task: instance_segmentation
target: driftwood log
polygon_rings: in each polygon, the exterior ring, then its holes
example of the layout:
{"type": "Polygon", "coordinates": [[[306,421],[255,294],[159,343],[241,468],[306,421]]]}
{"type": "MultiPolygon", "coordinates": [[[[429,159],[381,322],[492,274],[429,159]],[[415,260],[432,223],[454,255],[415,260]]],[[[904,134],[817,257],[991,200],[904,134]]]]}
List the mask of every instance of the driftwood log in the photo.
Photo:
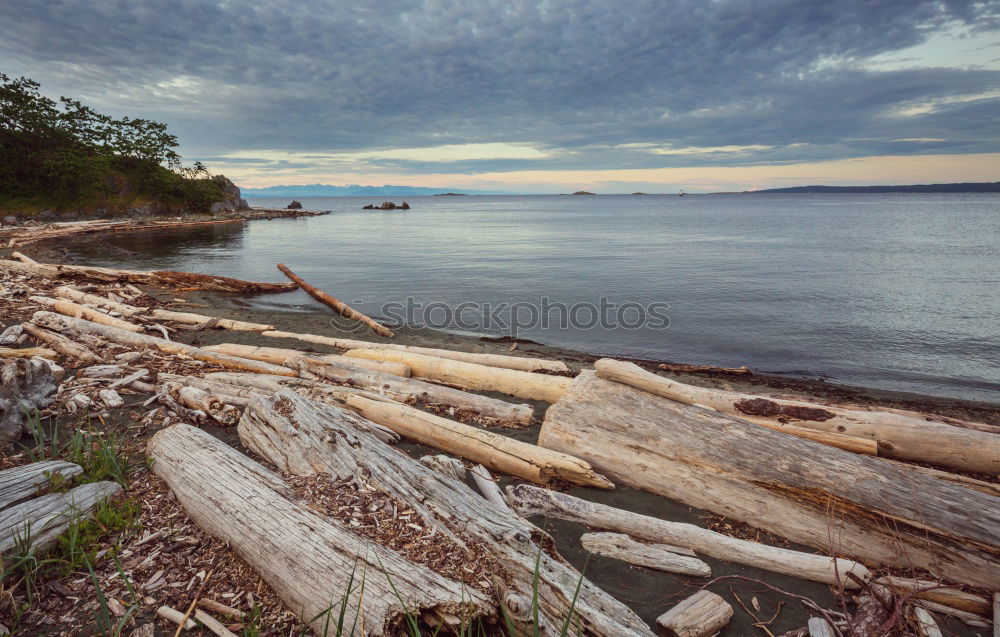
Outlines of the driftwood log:
{"type": "Polygon", "coordinates": [[[717,633],[729,623],[733,614],[733,608],[721,596],[706,590],[702,590],[682,601],[657,619],[657,625],[664,630],[668,637],[705,637],[717,633]]]}
{"type": "Polygon", "coordinates": [[[60,334],[41,328],[30,322],[22,323],[23,330],[36,341],[48,344],[55,351],[72,361],[74,365],[93,365],[101,363],[103,359],[85,346],[60,334]]]}
{"type": "Polygon", "coordinates": [[[0,554],[9,557],[15,549],[29,548],[36,553],[43,552],[52,546],[63,532],[74,522],[89,515],[103,501],[121,491],[121,486],[113,482],[95,482],[78,486],[65,493],[52,493],[24,501],[0,511],[0,554]]]}
{"type": "Polygon", "coordinates": [[[711,577],[711,571],[709,565],[696,557],[676,552],[672,546],[660,544],[644,544],[635,540],[624,534],[601,532],[603,533],[585,533],[580,537],[581,546],[590,553],[623,561],[635,565],[666,572],[703,577],[711,577]]]}
{"type": "Polygon", "coordinates": [[[27,432],[26,423],[30,415],[52,404],[57,387],[53,371],[43,359],[14,359],[0,362],[0,440],[17,440],[27,432]]]}
{"type": "Polygon", "coordinates": [[[145,349],[153,349],[170,354],[183,354],[195,359],[215,364],[225,368],[259,373],[292,376],[297,375],[295,371],[284,367],[207,351],[202,348],[147,335],[135,333],[73,317],[42,311],[33,314],[32,322],[42,326],[66,334],[91,334],[124,345],[145,349]]]}
{"type": "Polygon", "coordinates": [[[566,494],[523,484],[507,488],[508,500],[517,512],[526,517],[541,516],[567,520],[583,524],[590,528],[607,529],[652,542],[685,548],[719,559],[755,567],[812,581],[849,588],[858,588],[857,584],[845,576],[850,572],[864,580],[870,577],[868,569],[859,563],[844,559],[811,554],[738,539],[690,524],[663,520],[591,502],[566,494]]]}
{"type": "Polygon", "coordinates": [[[494,367],[397,350],[375,349],[348,350],[346,356],[354,358],[389,361],[406,364],[411,368],[414,376],[467,389],[487,391],[496,391],[520,398],[557,402],[573,379],[566,377],[534,373],[494,367]]]}
{"type": "Polygon", "coordinates": [[[231,343],[224,343],[203,347],[207,351],[219,352],[248,359],[257,360],[290,367],[294,367],[297,359],[305,357],[334,365],[347,366],[349,370],[369,370],[399,376],[405,378],[411,377],[411,370],[405,364],[381,361],[354,359],[339,355],[313,354],[291,349],[247,345],[231,343]]]}
{"type": "Polygon", "coordinates": [[[541,445],[578,456],[616,481],[764,528],[785,537],[824,550],[891,566],[925,568],[940,578],[995,589],[1000,587],[1000,499],[880,459],[856,454],[757,427],[741,419],[667,399],[584,371],[568,390],[564,399],[548,409],[538,440],[541,445]]]}
{"type": "Polygon", "coordinates": [[[19,358],[30,359],[35,357],[39,357],[54,360],[59,358],[59,354],[54,350],[46,348],[37,347],[15,348],[0,347],[0,359],[10,359],[19,358]]]}
{"type": "Polygon", "coordinates": [[[30,296],[30,300],[39,304],[51,307],[54,311],[67,316],[78,318],[132,332],[139,332],[143,331],[141,326],[111,316],[99,311],[65,299],[56,299],[39,296],[30,296]]]}
{"type": "Polygon", "coordinates": [[[132,316],[140,314],[146,311],[146,308],[137,307],[116,301],[94,294],[87,293],[70,286],[61,286],[54,289],[53,292],[56,296],[70,300],[83,305],[87,305],[102,308],[111,312],[116,312],[124,316],[132,316]]]}
{"type": "Polygon", "coordinates": [[[322,360],[304,357],[291,362],[299,372],[307,372],[322,379],[371,391],[400,402],[415,402],[429,406],[451,408],[503,422],[526,424],[532,421],[534,411],[529,404],[515,404],[487,396],[483,396],[411,378],[405,378],[373,371],[332,365],[322,360]]]}
{"type": "Polygon", "coordinates": [[[50,485],[54,476],[59,476],[64,481],[82,473],[82,468],[77,464],[55,460],[48,460],[33,463],[0,471],[0,511],[34,497],[46,491],[50,485]]]}
{"type": "Polygon", "coordinates": [[[341,409],[315,403],[290,392],[282,392],[272,399],[256,398],[247,409],[238,428],[243,444],[277,465],[280,470],[301,476],[325,473],[343,479],[364,480],[370,486],[405,502],[421,516],[423,523],[464,545],[476,545],[495,558],[509,578],[496,580],[497,597],[517,624],[533,635],[530,626],[533,584],[538,560],[538,597],[541,631],[558,630],[567,614],[579,584],[572,626],[578,617],[586,635],[651,635],[650,631],[631,610],[591,584],[557,555],[539,547],[550,545],[543,532],[516,515],[481,498],[466,485],[438,473],[356,429],[357,415],[341,409]]]}
{"type": "Polygon", "coordinates": [[[978,429],[903,415],[894,412],[855,410],[799,401],[777,401],[755,395],[688,385],[650,373],[631,363],[602,358],[594,364],[598,375],[603,378],[630,385],[651,393],[683,403],[699,405],[756,422],[773,422],[780,417],[793,420],[797,426],[874,440],[878,443],[879,455],[895,458],[918,461],[980,473],[1000,474],[1000,435],[978,429]]]}
{"type": "Polygon", "coordinates": [[[363,323],[378,334],[387,338],[394,338],[395,334],[389,329],[360,312],[355,310],[339,299],[307,283],[283,264],[277,264],[278,269],[311,296],[345,317],[363,323]]]}
{"type": "Polygon", "coordinates": [[[364,635],[384,635],[400,625],[406,612],[434,610],[460,616],[491,614],[492,606],[487,597],[405,559],[400,554],[353,533],[349,524],[315,513],[307,504],[300,502],[288,484],[280,477],[210,435],[189,425],[176,425],[158,432],[148,443],[154,472],[168,484],[192,520],[208,533],[229,543],[232,548],[261,575],[295,613],[321,635],[326,624],[336,626],[342,600],[346,598],[346,625],[363,627],[364,635]],[[363,600],[360,582],[364,576],[363,600]]]}
{"type": "Polygon", "coordinates": [[[343,350],[364,349],[389,349],[422,354],[490,366],[531,372],[542,371],[565,372],[569,370],[566,364],[561,361],[494,354],[469,352],[386,343],[381,343],[309,334],[304,334],[281,331],[270,331],[262,334],[270,337],[292,339],[335,347],[343,350]]]}
{"type": "Polygon", "coordinates": [[[946,587],[937,582],[913,579],[890,575],[878,578],[875,583],[888,587],[898,594],[902,595],[913,594],[914,599],[923,599],[928,600],[985,617],[990,617],[990,601],[983,596],[955,588],[946,587]]]}
{"type": "Polygon", "coordinates": [[[434,415],[407,405],[380,402],[359,396],[349,396],[345,403],[368,419],[391,429],[402,436],[484,465],[492,469],[541,484],[548,484],[557,479],[584,486],[614,488],[614,484],[591,469],[590,465],[568,454],[558,452],[434,415]]]}

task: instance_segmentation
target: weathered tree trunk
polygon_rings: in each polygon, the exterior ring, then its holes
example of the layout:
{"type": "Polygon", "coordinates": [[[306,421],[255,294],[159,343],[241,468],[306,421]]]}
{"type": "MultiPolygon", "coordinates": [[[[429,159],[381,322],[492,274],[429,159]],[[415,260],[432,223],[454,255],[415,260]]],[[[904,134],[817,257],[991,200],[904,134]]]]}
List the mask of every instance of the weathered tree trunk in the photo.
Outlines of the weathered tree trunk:
{"type": "Polygon", "coordinates": [[[262,334],[269,337],[293,339],[340,348],[345,350],[362,349],[388,349],[416,353],[496,367],[533,372],[541,371],[564,372],[568,371],[566,364],[561,361],[495,354],[469,352],[386,343],[381,343],[309,334],[304,334],[280,331],[270,331],[262,334]]]}
{"type": "Polygon", "coordinates": [[[59,358],[59,354],[55,350],[38,347],[14,348],[0,347],[0,359],[13,359],[17,358],[28,359],[39,357],[54,360],[59,358]]]}
{"type": "Polygon", "coordinates": [[[682,601],[657,619],[657,625],[661,627],[669,637],[705,637],[718,632],[728,624],[733,614],[733,608],[721,596],[706,590],[702,590],[682,601]]]}
{"type": "Polygon", "coordinates": [[[176,425],[158,432],[148,444],[154,472],[167,483],[191,519],[208,533],[226,542],[256,571],[297,615],[321,635],[325,625],[336,626],[342,602],[346,600],[345,619],[347,626],[357,625],[365,635],[385,635],[402,622],[405,613],[434,609],[462,616],[491,614],[489,599],[404,558],[399,554],[352,533],[348,524],[317,514],[297,499],[285,480],[210,435],[189,425],[176,425]],[[363,576],[365,583],[363,600],[359,584],[363,576]]]}
{"type": "Polygon", "coordinates": [[[72,361],[75,365],[92,365],[99,364],[103,359],[88,348],[55,332],[43,329],[30,322],[22,323],[23,330],[38,342],[43,342],[49,345],[56,351],[72,361]]]}
{"type": "Polygon", "coordinates": [[[142,332],[142,327],[126,321],[112,317],[106,314],[65,299],[55,299],[38,296],[31,296],[30,300],[52,308],[57,312],[66,316],[78,318],[132,332],[142,332]]]}
{"type": "Polygon", "coordinates": [[[719,559],[755,567],[812,581],[849,588],[857,588],[857,584],[845,576],[850,572],[862,579],[869,579],[868,569],[855,561],[801,552],[738,539],[690,524],[662,520],[587,501],[570,495],[523,484],[508,488],[508,500],[523,517],[541,516],[567,520],[580,523],[592,528],[607,529],[649,541],[688,549],[719,559]]]}
{"type": "Polygon", "coordinates": [[[6,259],[0,259],[0,272],[5,272],[10,274],[36,277],[48,279],[54,279],[58,277],[59,273],[57,269],[52,267],[41,265],[34,265],[6,259]]]}
{"type": "Polygon", "coordinates": [[[915,593],[914,598],[928,600],[986,617],[990,615],[990,601],[982,596],[955,588],[947,588],[936,582],[887,575],[876,579],[875,583],[888,587],[900,595],[915,593]]]}
{"type": "Polygon", "coordinates": [[[378,402],[358,396],[350,396],[344,402],[370,420],[389,428],[403,436],[472,461],[481,463],[492,469],[541,484],[548,484],[555,480],[562,480],[579,485],[613,489],[612,483],[592,470],[589,464],[569,455],[557,452],[437,416],[406,405],[378,402]]]}
{"type": "Polygon", "coordinates": [[[585,372],[575,380],[563,400],[549,408],[539,436],[539,444],[581,457],[614,480],[752,524],[811,546],[891,566],[923,568],[954,581],[995,588],[1000,587],[1000,499],[910,470],[902,465],[852,453],[763,429],[740,419],[667,399],[585,372]]]}
{"type": "Polygon", "coordinates": [[[509,509],[509,506],[502,491],[487,468],[481,464],[475,464],[469,472],[482,496],[496,506],[509,509]]]}
{"type": "Polygon", "coordinates": [[[336,383],[344,383],[380,394],[401,402],[416,402],[427,405],[453,408],[503,422],[526,424],[531,422],[534,412],[529,404],[513,404],[505,401],[415,379],[406,379],[392,375],[365,370],[352,370],[342,366],[335,366],[319,360],[304,357],[294,362],[297,369],[336,383]]]}
{"type": "Polygon", "coordinates": [[[29,415],[50,405],[53,401],[57,385],[51,368],[41,359],[14,359],[0,363],[0,440],[16,440],[26,433],[26,421],[29,415]]]}
{"type": "Polygon", "coordinates": [[[168,392],[182,405],[190,409],[200,411],[213,420],[224,426],[235,426],[240,418],[241,412],[238,408],[230,404],[224,399],[201,388],[175,382],[164,383],[163,389],[168,392]]]}
{"type": "Polygon", "coordinates": [[[148,313],[154,319],[194,325],[202,325],[211,324],[214,328],[238,331],[244,331],[261,332],[274,329],[274,326],[223,318],[184,312],[179,312],[161,309],[153,309],[148,313]]]}
{"type": "Polygon", "coordinates": [[[709,565],[693,556],[676,553],[670,545],[656,544],[647,545],[634,540],[627,535],[615,533],[584,533],[579,540],[584,549],[590,553],[624,561],[628,563],[665,572],[704,577],[711,577],[711,570],[709,565]]]}
{"type": "Polygon", "coordinates": [[[51,484],[51,477],[57,475],[64,479],[69,479],[83,472],[80,466],[69,462],[54,460],[46,460],[8,469],[0,472],[0,511],[43,493],[51,484]]]}
{"type": "Polygon", "coordinates": [[[853,410],[799,401],[774,401],[761,396],[688,385],[650,373],[631,363],[603,358],[595,363],[597,374],[603,378],[623,383],[678,402],[699,405],[755,422],[766,422],[780,416],[793,419],[798,426],[878,441],[879,455],[896,458],[919,461],[981,473],[1000,474],[1000,435],[967,427],[904,416],[894,412],[853,410]]]}
{"type": "Polygon", "coordinates": [[[345,480],[352,478],[408,503],[421,517],[424,524],[466,545],[479,547],[499,562],[509,579],[497,578],[498,597],[518,625],[524,627],[530,622],[532,590],[538,560],[538,601],[542,627],[557,631],[570,607],[578,583],[581,587],[574,610],[587,635],[651,635],[650,631],[632,611],[597,588],[557,556],[539,547],[547,544],[545,534],[511,512],[487,502],[464,484],[439,474],[354,428],[359,417],[342,409],[316,404],[290,392],[283,392],[271,399],[256,398],[247,409],[238,427],[242,443],[277,465],[280,470],[300,475],[327,473],[345,480]]]}
{"type": "Polygon", "coordinates": [[[259,360],[285,366],[294,367],[293,361],[300,358],[305,357],[335,365],[345,365],[354,370],[359,368],[408,378],[412,375],[409,367],[400,363],[354,359],[339,355],[325,355],[303,352],[298,350],[246,345],[231,343],[224,343],[205,347],[205,351],[213,351],[254,360],[259,360]]]}
{"type": "Polygon", "coordinates": [[[86,293],[69,286],[61,286],[52,291],[55,295],[75,302],[84,305],[91,305],[119,313],[125,316],[131,316],[142,314],[146,309],[114,301],[98,295],[86,293]]]}
{"type": "Polygon", "coordinates": [[[557,402],[573,379],[567,377],[542,374],[500,368],[402,351],[379,349],[358,349],[346,352],[348,357],[404,363],[411,368],[414,376],[472,390],[495,391],[522,398],[557,402]]]}
{"type": "Polygon", "coordinates": [[[0,554],[10,556],[13,548],[28,546],[36,553],[43,552],[52,546],[63,532],[74,522],[88,515],[104,500],[120,492],[121,486],[113,482],[96,482],[78,486],[65,493],[53,493],[24,501],[0,512],[0,554]]]}
{"type": "Polygon", "coordinates": [[[277,264],[278,269],[290,279],[314,298],[321,302],[345,317],[363,323],[378,334],[388,338],[394,338],[395,334],[389,329],[363,314],[355,310],[342,301],[307,283],[283,264],[277,264]]]}
{"type": "Polygon", "coordinates": [[[292,376],[298,375],[294,370],[262,362],[249,360],[218,353],[209,352],[201,348],[147,335],[130,332],[113,327],[102,325],[81,319],[42,311],[33,314],[33,322],[56,331],[74,334],[92,334],[120,344],[147,349],[154,349],[171,354],[183,354],[198,360],[213,363],[225,368],[259,373],[292,376]]]}

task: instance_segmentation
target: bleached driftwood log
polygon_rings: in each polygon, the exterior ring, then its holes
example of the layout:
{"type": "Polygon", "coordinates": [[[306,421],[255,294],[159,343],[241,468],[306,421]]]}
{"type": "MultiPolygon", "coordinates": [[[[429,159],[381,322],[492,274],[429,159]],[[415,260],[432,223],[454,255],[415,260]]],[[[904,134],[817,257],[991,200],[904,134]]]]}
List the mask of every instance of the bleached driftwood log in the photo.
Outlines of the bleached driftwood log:
{"type": "Polygon", "coordinates": [[[690,524],[663,520],[591,502],[566,494],[523,484],[507,487],[508,501],[523,517],[542,516],[578,522],[588,527],[611,530],[648,541],[685,548],[716,558],[822,583],[857,588],[857,584],[845,576],[849,571],[863,580],[870,578],[869,569],[856,562],[840,558],[835,561],[830,557],[801,552],[738,539],[690,524]]]}
{"type": "Polygon", "coordinates": [[[710,566],[696,557],[675,552],[670,545],[656,544],[643,544],[623,534],[602,532],[603,533],[584,533],[580,539],[582,547],[590,553],[624,561],[628,563],[665,572],[704,577],[711,577],[710,566]]]}
{"type": "Polygon", "coordinates": [[[9,274],[30,276],[48,279],[56,279],[59,275],[59,271],[55,268],[42,265],[34,265],[12,260],[4,259],[0,259],[0,272],[4,272],[9,274]]]}
{"type": "Polygon", "coordinates": [[[544,625],[557,631],[573,601],[575,588],[581,586],[574,610],[587,635],[651,635],[650,631],[632,611],[596,587],[558,557],[540,549],[533,537],[541,537],[540,543],[546,545],[544,534],[526,521],[480,497],[466,485],[435,472],[356,429],[352,422],[359,417],[342,409],[315,403],[290,392],[283,392],[270,399],[256,398],[247,409],[238,429],[243,443],[287,472],[300,475],[327,473],[342,479],[364,479],[371,486],[409,504],[428,525],[463,544],[475,544],[494,556],[509,576],[509,583],[497,581],[499,599],[519,626],[526,626],[530,619],[536,560],[540,560],[538,575],[539,614],[544,625]]]}
{"type": "Polygon", "coordinates": [[[510,509],[502,491],[495,480],[486,467],[480,464],[475,464],[469,472],[482,496],[496,506],[510,509]]]}
{"type": "Polygon", "coordinates": [[[193,521],[206,532],[226,542],[258,573],[298,616],[320,634],[328,621],[335,627],[341,599],[347,599],[345,625],[363,627],[364,635],[386,635],[403,620],[405,613],[434,609],[459,616],[492,614],[492,603],[484,595],[403,558],[400,554],[353,533],[348,524],[313,512],[306,504],[299,502],[283,479],[210,435],[189,425],[176,425],[158,432],[149,443],[149,453],[154,460],[153,469],[169,486],[193,521]],[[365,583],[362,601],[359,583],[362,575],[365,583]],[[334,604],[332,619],[325,613],[334,604]],[[352,572],[356,579],[348,592],[352,572]]]}
{"type": "Polygon", "coordinates": [[[914,599],[925,599],[985,617],[990,616],[990,601],[982,596],[955,588],[942,587],[941,583],[930,581],[913,579],[889,575],[878,578],[875,582],[891,589],[901,595],[914,594],[914,599]]]}
{"type": "Polygon", "coordinates": [[[547,484],[555,480],[562,480],[580,485],[604,488],[614,488],[611,482],[591,469],[590,465],[568,454],[557,452],[437,416],[406,405],[379,402],[358,396],[349,396],[345,402],[368,419],[387,427],[405,437],[484,465],[492,469],[541,484],[547,484]]]}
{"type": "Polygon", "coordinates": [[[339,355],[314,354],[290,349],[247,345],[231,343],[224,343],[204,347],[206,351],[219,352],[239,357],[292,367],[297,359],[305,357],[333,365],[347,366],[351,370],[363,369],[385,373],[407,378],[411,376],[411,369],[405,364],[381,361],[354,359],[339,355]]]}
{"type": "Polygon", "coordinates": [[[567,377],[542,374],[500,368],[402,351],[381,349],[359,349],[347,351],[346,357],[399,362],[409,366],[415,377],[427,379],[467,389],[487,391],[496,391],[521,398],[557,402],[573,379],[567,377]]]}
{"type": "Polygon", "coordinates": [[[31,296],[30,300],[45,306],[51,307],[54,311],[67,316],[84,319],[93,322],[131,332],[142,332],[141,326],[111,316],[96,310],[65,299],[56,299],[39,296],[31,296]]]}
{"type": "Polygon", "coordinates": [[[281,331],[270,331],[262,334],[274,338],[285,338],[326,345],[346,350],[361,349],[389,349],[433,356],[490,366],[531,372],[542,371],[565,372],[569,369],[562,361],[495,354],[470,352],[387,343],[381,343],[309,334],[304,334],[281,331]]]}
{"type": "Polygon", "coordinates": [[[345,317],[362,323],[380,335],[389,338],[394,338],[395,334],[389,329],[360,312],[352,308],[339,299],[307,283],[283,264],[277,264],[278,269],[296,284],[313,297],[345,317]]]}
{"type": "Polygon", "coordinates": [[[60,356],[55,350],[38,347],[14,348],[0,347],[0,358],[5,359],[10,359],[19,358],[30,359],[36,357],[40,357],[48,359],[56,359],[60,356]]]}
{"type": "Polygon", "coordinates": [[[22,323],[23,330],[30,335],[34,340],[48,344],[55,351],[79,365],[90,365],[99,364],[103,359],[85,346],[65,337],[58,333],[43,329],[30,322],[22,323]]]}
{"type": "Polygon", "coordinates": [[[244,331],[261,332],[274,329],[274,326],[242,321],[221,317],[215,317],[193,313],[179,312],[157,308],[149,311],[149,316],[158,320],[175,322],[194,325],[210,325],[215,328],[237,331],[244,331]]]}
{"type": "Polygon", "coordinates": [[[30,546],[31,550],[40,553],[52,546],[60,535],[74,522],[89,515],[101,502],[121,491],[121,486],[113,482],[95,482],[78,486],[65,493],[52,493],[24,501],[0,512],[0,553],[9,557],[13,548],[30,546]]]}
{"type": "Polygon", "coordinates": [[[183,354],[195,359],[216,364],[225,368],[259,373],[292,376],[296,375],[295,371],[284,367],[207,351],[201,348],[147,335],[135,333],[81,319],[43,311],[34,313],[32,321],[39,325],[59,332],[73,334],[92,334],[120,344],[146,349],[154,349],[171,354],[183,354]]]}
{"type": "Polygon", "coordinates": [[[66,480],[82,473],[82,467],[73,463],[56,460],[45,460],[0,471],[0,511],[43,493],[51,484],[53,476],[58,476],[62,479],[66,480]]]}
{"type": "Polygon", "coordinates": [[[224,426],[235,426],[241,415],[240,409],[226,401],[224,398],[198,387],[177,382],[168,382],[163,385],[163,390],[168,392],[182,405],[190,409],[200,411],[213,420],[224,426]]]}
{"type": "Polygon", "coordinates": [[[124,316],[134,316],[145,312],[146,308],[137,307],[119,302],[94,294],[84,292],[70,286],[61,286],[54,289],[53,292],[56,296],[64,298],[82,305],[89,305],[101,308],[118,313],[124,316]]]}
{"type": "Polygon", "coordinates": [[[759,526],[790,539],[824,550],[892,566],[926,568],[937,576],[958,582],[994,588],[1000,587],[1000,535],[1000,499],[876,458],[855,454],[761,428],[740,419],[665,398],[585,372],[573,382],[564,399],[548,409],[538,444],[584,458],[597,470],[622,483],[759,526]]]}
{"type": "Polygon", "coordinates": [[[756,422],[765,422],[781,415],[793,419],[797,426],[873,440],[878,443],[879,455],[895,458],[919,461],[981,473],[1000,474],[1000,435],[971,428],[883,411],[852,410],[799,401],[777,401],[755,395],[688,385],[650,373],[631,363],[602,358],[594,364],[598,375],[603,378],[626,384],[675,401],[702,406],[756,422]]]}
{"type": "Polygon", "coordinates": [[[27,432],[26,423],[30,415],[52,404],[57,387],[55,377],[51,369],[43,359],[13,359],[0,362],[0,440],[17,440],[27,432]]]}
{"type": "Polygon", "coordinates": [[[468,411],[485,417],[511,423],[526,424],[531,422],[534,412],[529,404],[515,404],[494,398],[470,393],[457,389],[415,379],[406,379],[392,375],[366,370],[352,370],[342,366],[334,366],[318,360],[305,357],[292,362],[300,372],[304,371],[329,381],[344,383],[380,394],[401,402],[415,402],[427,405],[452,408],[468,411]]]}
{"type": "Polygon", "coordinates": [[[733,608],[721,596],[706,590],[701,590],[679,603],[656,620],[657,625],[663,629],[669,637],[705,637],[719,631],[729,623],[733,614],[733,608]]]}

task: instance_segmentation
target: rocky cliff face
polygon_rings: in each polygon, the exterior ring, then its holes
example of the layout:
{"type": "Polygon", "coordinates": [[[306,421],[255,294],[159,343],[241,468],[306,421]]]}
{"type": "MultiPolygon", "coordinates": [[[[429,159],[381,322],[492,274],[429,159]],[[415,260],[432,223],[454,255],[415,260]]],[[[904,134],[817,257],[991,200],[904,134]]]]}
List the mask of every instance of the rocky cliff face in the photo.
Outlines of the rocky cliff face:
{"type": "Polygon", "coordinates": [[[211,213],[229,212],[247,210],[250,208],[246,200],[242,198],[240,189],[229,179],[222,175],[218,175],[212,178],[221,186],[224,193],[225,199],[213,204],[210,210],[211,213]]]}

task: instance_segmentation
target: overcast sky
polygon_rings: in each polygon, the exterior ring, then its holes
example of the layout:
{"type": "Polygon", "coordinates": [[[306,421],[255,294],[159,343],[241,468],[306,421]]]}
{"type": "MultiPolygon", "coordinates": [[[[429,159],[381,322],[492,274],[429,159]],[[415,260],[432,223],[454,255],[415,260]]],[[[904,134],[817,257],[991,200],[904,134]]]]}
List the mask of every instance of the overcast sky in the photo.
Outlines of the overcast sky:
{"type": "Polygon", "coordinates": [[[201,160],[245,186],[316,183],[395,184],[533,192],[559,192],[582,188],[604,192],[736,190],[813,183],[911,183],[1000,180],[1000,1],[758,0],[561,0],[389,1],[275,0],[268,2],[172,0],[0,0],[0,72],[37,79],[47,94],[74,96],[102,111],[162,120],[179,138],[186,161],[201,160]]]}

